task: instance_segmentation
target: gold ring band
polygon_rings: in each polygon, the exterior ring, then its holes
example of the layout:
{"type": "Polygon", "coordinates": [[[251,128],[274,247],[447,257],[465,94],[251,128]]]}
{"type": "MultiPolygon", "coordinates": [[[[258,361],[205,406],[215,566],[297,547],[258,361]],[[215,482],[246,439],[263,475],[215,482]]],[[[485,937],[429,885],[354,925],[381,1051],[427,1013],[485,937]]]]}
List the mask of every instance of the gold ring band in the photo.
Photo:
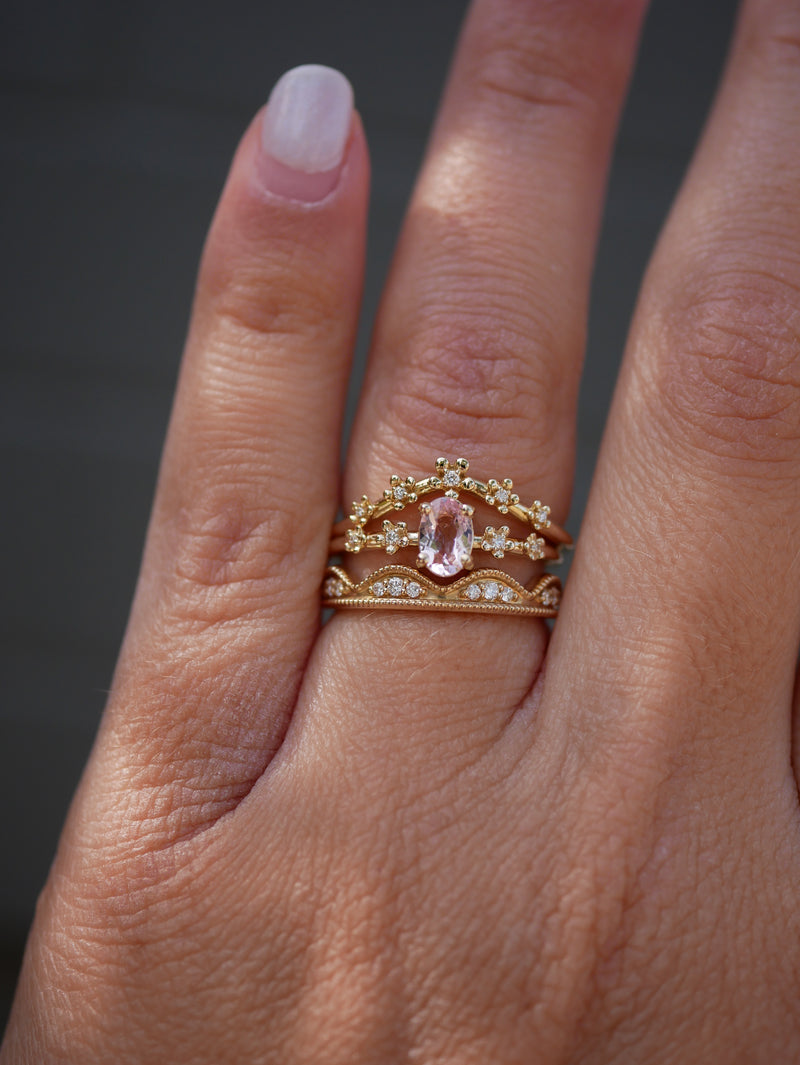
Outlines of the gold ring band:
{"type": "Polygon", "coordinates": [[[355,582],[341,565],[329,565],[323,587],[323,605],[333,607],[445,610],[555,617],[560,600],[561,584],[555,576],[545,575],[528,588],[500,569],[476,569],[472,551],[480,550],[502,560],[506,555],[519,555],[531,561],[560,561],[562,551],[572,545],[570,535],[550,519],[550,508],[536,499],[530,506],[522,504],[510,478],[479,480],[469,474],[469,461],[460,457],[455,463],[439,457],[433,475],[421,479],[392,475],[382,497],[374,501],[365,495],[353,504],[349,518],[337,523],[331,532],[329,555],[358,554],[365,550],[381,550],[391,556],[402,550],[417,549],[416,571],[404,565],[387,564],[355,582]],[[477,532],[473,522],[474,507],[482,503],[523,526],[521,533],[513,534],[510,525],[487,525],[477,532]],[[407,521],[394,522],[386,516],[417,504],[420,517],[418,529],[410,528],[407,521]],[[379,530],[368,527],[381,521],[379,530]]]}
{"type": "Polygon", "coordinates": [[[330,608],[358,608],[405,609],[470,612],[551,618],[557,616],[561,593],[561,583],[555,575],[547,574],[539,578],[532,589],[526,588],[509,575],[499,570],[484,570],[476,571],[448,585],[440,585],[404,566],[388,565],[380,568],[356,584],[342,567],[333,565],[327,568],[323,588],[323,606],[330,608]]]}
{"type": "MultiPolygon", "coordinates": [[[[490,553],[496,558],[501,559],[507,554],[518,554],[533,560],[561,561],[563,545],[555,546],[546,542],[543,537],[533,532],[524,539],[512,538],[508,525],[497,528],[488,525],[481,534],[474,530],[473,551],[477,548],[490,553]]],[[[366,549],[381,549],[391,555],[403,548],[418,546],[420,533],[408,530],[406,523],[393,524],[390,520],[384,518],[382,531],[368,534],[358,527],[348,529],[346,533],[332,537],[329,547],[329,554],[334,555],[344,551],[356,553],[366,549]]]]}

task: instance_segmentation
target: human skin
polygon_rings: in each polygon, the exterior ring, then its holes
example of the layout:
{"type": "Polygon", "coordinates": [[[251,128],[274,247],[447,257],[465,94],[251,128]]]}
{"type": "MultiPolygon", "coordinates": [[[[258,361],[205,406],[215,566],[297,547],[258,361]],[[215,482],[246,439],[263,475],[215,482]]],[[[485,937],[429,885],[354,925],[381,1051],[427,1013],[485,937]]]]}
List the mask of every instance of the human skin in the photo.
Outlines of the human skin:
{"type": "Polygon", "coordinates": [[[714,111],[643,283],[568,587],[553,635],[532,619],[341,611],[320,631],[318,592],[338,502],[381,493],[391,473],[428,475],[436,455],[467,456],[477,476],[511,477],[523,498],[548,500],[559,523],[567,518],[589,281],[611,145],[644,11],[642,0],[476,0],[470,12],[384,296],[346,466],[340,482],[337,447],[362,281],[368,166],[363,130],[353,114],[340,160],[309,178],[265,153],[259,115],[240,145],[208,239],[136,597],[107,710],[37,909],[1,1065],[76,1063],[401,1063],[780,1063],[800,1060],[800,815],[793,762],[800,600],[800,2],[745,0],[714,111]]]}

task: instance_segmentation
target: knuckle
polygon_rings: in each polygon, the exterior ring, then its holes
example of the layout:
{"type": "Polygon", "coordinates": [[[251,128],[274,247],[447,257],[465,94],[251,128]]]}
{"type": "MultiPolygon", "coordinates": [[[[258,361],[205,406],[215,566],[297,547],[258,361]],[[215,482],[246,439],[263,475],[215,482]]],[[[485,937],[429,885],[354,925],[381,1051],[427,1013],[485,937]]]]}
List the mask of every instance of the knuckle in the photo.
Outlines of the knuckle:
{"type": "Polygon", "coordinates": [[[472,56],[471,81],[480,95],[505,104],[564,108],[581,112],[594,111],[600,99],[607,94],[608,88],[624,76],[626,49],[620,45],[627,35],[619,33],[621,24],[636,18],[637,5],[626,1],[604,4],[601,12],[597,5],[579,0],[535,6],[527,0],[506,0],[496,5],[481,27],[479,40],[472,56]]]}
{"type": "Polygon", "coordinates": [[[309,338],[322,337],[341,319],[340,299],[334,285],[324,274],[287,253],[267,268],[261,264],[247,266],[240,263],[222,264],[216,268],[214,279],[209,285],[211,292],[207,308],[213,322],[209,337],[210,346],[215,340],[223,350],[246,350],[249,338],[277,340],[301,335],[309,338]]]}
{"type": "MultiPolygon", "coordinates": [[[[294,526],[291,506],[282,506],[279,501],[264,502],[270,495],[263,489],[250,493],[242,489],[244,463],[236,464],[236,487],[219,483],[219,472],[215,483],[199,487],[190,503],[179,510],[175,519],[177,544],[174,553],[172,580],[168,582],[173,612],[193,629],[204,629],[249,617],[269,600],[271,592],[286,580],[287,544],[302,550],[308,545],[301,544],[305,534],[294,526]]],[[[254,479],[260,475],[257,469],[252,474],[254,479]]]]}
{"type": "Polygon", "coordinates": [[[222,214],[213,225],[202,258],[195,303],[195,315],[202,321],[202,332],[209,337],[219,336],[221,341],[247,342],[247,338],[294,336],[324,329],[341,317],[342,279],[347,271],[330,270],[329,253],[320,244],[320,234],[301,233],[291,221],[282,222],[273,215],[263,216],[263,205],[247,201],[241,204],[234,195],[232,205],[223,203],[222,214]]]}
{"type": "MultiPolygon", "coordinates": [[[[681,936],[680,917],[672,927],[670,916],[683,885],[684,871],[676,860],[681,824],[664,816],[662,803],[676,785],[668,771],[644,757],[635,742],[629,751],[637,760],[627,759],[622,749],[617,749],[605,765],[588,774],[581,797],[581,823],[575,832],[577,850],[572,857],[576,880],[583,902],[585,935],[578,938],[579,971],[604,1010],[613,1011],[616,1023],[623,1023],[632,1013],[632,994],[637,991],[637,976],[659,951],[681,936]]],[[[574,899],[562,920],[566,927],[575,922],[574,899]]],[[[638,1009],[646,1005],[638,998],[638,1009]]]]}
{"type": "Polygon", "coordinates": [[[188,854],[188,845],[239,804],[267,768],[283,739],[287,713],[294,700],[301,672],[285,652],[282,626],[267,623],[247,626],[220,626],[196,636],[205,619],[174,617],[175,605],[168,601],[167,611],[139,642],[134,669],[119,678],[109,704],[110,733],[116,757],[125,759],[127,792],[102,809],[104,823],[111,827],[96,866],[104,871],[100,891],[112,890],[118,882],[127,898],[132,882],[146,886],[171,877],[173,852],[188,854]]]}
{"type": "Polygon", "coordinates": [[[410,337],[401,344],[407,350],[395,360],[402,367],[389,390],[386,424],[401,427],[404,445],[429,437],[433,424],[442,442],[453,446],[523,439],[529,444],[547,436],[552,427],[545,413],[545,406],[559,409],[558,392],[564,387],[546,338],[531,342],[530,336],[488,320],[469,321],[462,316],[461,323],[427,324],[422,335],[410,337]]]}
{"type": "Polygon", "coordinates": [[[773,462],[794,453],[798,435],[797,412],[800,395],[800,318],[797,286],[774,274],[734,268],[690,283],[661,317],[656,341],[659,349],[650,389],[655,405],[666,415],[668,432],[674,433],[676,423],[691,445],[720,458],[756,462],[773,462]]]}
{"type": "Polygon", "coordinates": [[[495,39],[477,64],[474,85],[480,95],[496,100],[502,105],[508,102],[535,107],[560,107],[568,109],[584,109],[592,100],[591,86],[586,84],[586,78],[578,71],[550,59],[546,63],[536,62],[530,52],[508,32],[495,39]]]}

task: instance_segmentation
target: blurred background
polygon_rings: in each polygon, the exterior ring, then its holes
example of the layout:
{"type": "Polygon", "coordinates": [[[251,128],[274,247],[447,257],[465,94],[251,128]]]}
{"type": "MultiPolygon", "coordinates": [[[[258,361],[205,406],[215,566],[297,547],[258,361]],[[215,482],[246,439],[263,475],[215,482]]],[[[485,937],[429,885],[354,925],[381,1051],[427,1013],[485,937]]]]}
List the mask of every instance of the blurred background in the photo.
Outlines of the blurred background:
{"type": "MultiPolygon", "coordinates": [[[[95,0],[7,0],[0,11],[0,486],[1,632],[0,657],[0,1026],[5,1020],[33,908],[104,703],[135,580],[202,242],[235,142],[281,72],[303,61],[336,65],[351,78],[371,147],[374,171],[368,281],[353,393],[357,388],[375,306],[465,6],[461,0],[338,0],[295,0],[290,5],[251,0],[140,0],[134,5],[95,0]]],[[[735,7],[732,0],[654,0],[618,145],[595,282],[579,431],[578,467],[571,529],[579,526],[629,317],[643,268],[698,135],[721,67],[735,7]]]]}

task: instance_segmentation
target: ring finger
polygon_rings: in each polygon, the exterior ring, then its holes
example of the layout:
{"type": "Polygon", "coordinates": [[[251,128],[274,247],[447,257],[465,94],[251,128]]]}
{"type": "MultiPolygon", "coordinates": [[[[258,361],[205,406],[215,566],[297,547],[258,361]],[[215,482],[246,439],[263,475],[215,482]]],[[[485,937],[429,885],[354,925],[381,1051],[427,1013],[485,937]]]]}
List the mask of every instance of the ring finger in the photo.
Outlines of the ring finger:
{"type": "MultiPolygon", "coordinates": [[[[437,455],[467,456],[478,479],[510,477],[524,504],[536,497],[551,504],[555,521],[564,521],[571,492],[576,396],[583,353],[589,285],[609,155],[644,7],[642,0],[622,0],[599,7],[589,0],[539,4],[476,1],[467,19],[439,117],[403,231],[379,317],[345,476],[345,500],[380,497],[390,474],[427,476],[437,455]]],[[[470,663],[470,706],[498,705],[505,716],[528,692],[545,648],[546,627],[517,619],[454,617],[434,626],[430,616],[377,613],[369,619],[369,648],[364,649],[364,616],[340,617],[327,634],[341,660],[356,654],[368,676],[370,658],[378,676],[410,640],[417,661],[427,648],[447,664],[466,654],[470,663]],[[436,649],[428,638],[435,628],[436,649]]],[[[437,689],[437,718],[449,709],[466,727],[463,684],[441,691],[437,680],[451,671],[425,674],[437,689]]]]}

